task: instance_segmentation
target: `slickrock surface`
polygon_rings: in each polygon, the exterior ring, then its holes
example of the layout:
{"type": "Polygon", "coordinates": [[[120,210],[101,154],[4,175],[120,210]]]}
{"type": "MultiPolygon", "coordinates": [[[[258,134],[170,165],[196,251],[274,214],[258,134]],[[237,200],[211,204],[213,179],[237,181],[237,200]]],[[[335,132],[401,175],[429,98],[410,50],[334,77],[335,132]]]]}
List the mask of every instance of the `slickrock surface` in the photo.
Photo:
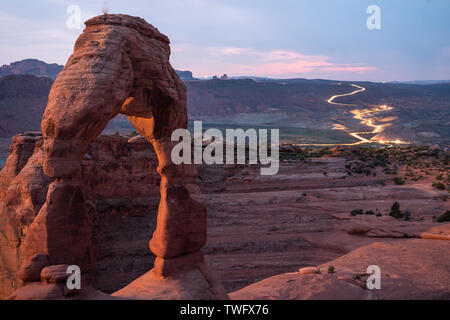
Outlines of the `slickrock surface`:
{"type": "Polygon", "coordinates": [[[215,275],[211,274],[205,266],[193,269],[189,269],[179,272],[172,276],[166,277],[162,277],[153,269],[124,288],[112,294],[113,297],[137,300],[211,300],[213,299],[228,300],[229,298],[221,283],[217,281],[215,275]]]}
{"type": "Polygon", "coordinates": [[[331,300],[360,300],[365,299],[368,295],[365,290],[356,284],[338,279],[337,277],[329,274],[302,275],[299,273],[288,273],[271,277],[244,288],[236,292],[230,293],[231,300],[331,300]]]}
{"type": "Polygon", "coordinates": [[[415,239],[386,243],[375,243],[358,249],[344,256],[320,266],[321,274],[311,274],[305,275],[298,272],[279,275],[256,283],[230,294],[231,299],[293,299],[297,300],[308,299],[350,299],[354,300],[365,299],[403,299],[407,300],[424,299],[450,299],[450,260],[448,256],[450,249],[450,242],[445,240],[433,240],[415,239]],[[366,284],[368,277],[366,273],[367,267],[373,265],[380,266],[381,274],[380,289],[368,290],[366,284]],[[327,274],[328,267],[333,265],[335,274],[327,274]]]}

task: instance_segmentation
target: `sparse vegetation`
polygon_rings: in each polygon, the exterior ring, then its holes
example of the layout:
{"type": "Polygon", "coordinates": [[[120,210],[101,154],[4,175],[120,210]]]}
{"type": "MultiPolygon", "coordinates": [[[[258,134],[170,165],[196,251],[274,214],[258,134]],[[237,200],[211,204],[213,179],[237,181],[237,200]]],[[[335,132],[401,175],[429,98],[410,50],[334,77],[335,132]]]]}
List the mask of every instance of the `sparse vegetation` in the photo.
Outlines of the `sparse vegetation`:
{"type": "Polygon", "coordinates": [[[437,222],[441,222],[439,223],[446,222],[450,222],[450,210],[445,210],[447,211],[443,213],[437,220],[437,222]]]}
{"type": "Polygon", "coordinates": [[[330,274],[334,274],[335,272],[335,267],[333,266],[329,266],[327,270],[328,273],[330,274]]]}
{"type": "Polygon", "coordinates": [[[431,185],[435,188],[439,190],[445,190],[445,185],[443,183],[439,182],[435,182],[431,185]]]}
{"type": "Polygon", "coordinates": [[[403,213],[403,214],[405,221],[409,221],[411,217],[411,214],[408,210],[403,213]]]}
{"type": "Polygon", "coordinates": [[[355,209],[351,211],[351,216],[361,215],[364,214],[364,210],[362,209],[355,209]]]}
{"type": "Polygon", "coordinates": [[[400,209],[400,205],[397,201],[392,205],[391,210],[389,215],[397,219],[401,219],[405,216],[404,215],[400,209]]]}
{"type": "Polygon", "coordinates": [[[402,178],[398,177],[395,177],[394,180],[395,185],[404,185],[405,183],[405,182],[402,178]]]}

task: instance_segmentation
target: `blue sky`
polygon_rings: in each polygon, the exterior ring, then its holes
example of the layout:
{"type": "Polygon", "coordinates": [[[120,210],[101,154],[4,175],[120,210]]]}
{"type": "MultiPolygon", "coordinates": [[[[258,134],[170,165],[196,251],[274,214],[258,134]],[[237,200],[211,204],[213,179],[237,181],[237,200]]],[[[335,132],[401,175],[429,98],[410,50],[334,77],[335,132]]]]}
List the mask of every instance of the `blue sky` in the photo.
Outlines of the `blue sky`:
{"type": "Polygon", "coordinates": [[[227,73],[232,76],[247,75],[287,78],[299,77],[373,81],[450,79],[450,0],[444,0],[210,0],[89,0],[29,0],[3,1],[0,10],[0,65],[26,58],[37,58],[48,62],[65,63],[81,30],[67,28],[66,23],[69,16],[67,12],[68,5],[78,5],[81,10],[81,17],[83,21],[102,12],[105,7],[111,13],[124,13],[143,17],[171,39],[172,53],[171,62],[176,69],[193,71],[196,77],[227,73]],[[366,10],[369,5],[378,5],[381,10],[381,30],[369,30],[366,26],[367,15],[366,10]]]}

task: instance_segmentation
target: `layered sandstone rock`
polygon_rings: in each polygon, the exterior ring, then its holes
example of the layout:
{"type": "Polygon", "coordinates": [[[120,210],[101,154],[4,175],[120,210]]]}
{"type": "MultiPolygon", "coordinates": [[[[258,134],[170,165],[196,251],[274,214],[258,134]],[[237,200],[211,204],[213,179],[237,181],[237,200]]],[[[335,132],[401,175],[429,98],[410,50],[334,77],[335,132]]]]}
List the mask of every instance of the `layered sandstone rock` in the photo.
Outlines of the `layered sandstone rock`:
{"type": "MultiPolygon", "coordinates": [[[[157,160],[151,144],[142,137],[137,136],[129,140],[116,134],[115,136],[100,136],[91,143],[83,160],[81,173],[83,184],[86,189],[87,202],[93,206],[93,243],[97,259],[93,279],[96,287],[107,292],[114,292],[147,271],[149,266],[153,265],[154,256],[145,248],[148,241],[148,230],[154,230],[156,222],[156,213],[159,200],[159,190],[160,176],[156,173],[157,160]]],[[[40,270],[51,263],[46,255],[34,255],[28,258],[34,262],[19,269],[23,261],[23,247],[29,227],[44,204],[51,179],[44,174],[42,166],[45,155],[42,148],[42,137],[37,133],[27,133],[15,136],[12,141],[11,152],[5,167],[0,173],[1,192],[0,209],[1,230],[0,235],[0,298],[5,297],[20,284],[20,278],[28,281],[40,279],[40,270]]]]}
{"type": "MultiPolygon", "coordinates": [[[[103,131],[109,121],[120,113],[125,114],[136,128],[154,147],[158,160],[158,172],[161,176],[160,199],[157,224],[150,247],[157,257],[153,272],[158,278],[177,277],[188,288],[180,292],[191,292],[189,278],[184,277],[189,271],[206,270],[200,250],[206,242],[206,211],[197,182],[197,172],[194,166],[175,166],[171,160],[171,152],[174,142],[169,141],[171,134],[175,129],[187,127],[186,88],[169,63],[170,48],[168,38],[142,19],[123,15],[105,15],[86,21],[86,28],[75,44],[75,50],[53,85],[42,122],[44,159],[43,171],[52,181],[48,189],[46,201],[31,224],[22,248],[24,255],[20,273],[22,280],[37,281],[34,277],[45,259],[35,257],[47,257],[49,265],[76,264],[82,268],[83,273],[92,273],[95,257],[93,225],[96,207],[90,203],[90,194],[83,180],[82,165],[90,143],[103,131]]],[[[211,292],[221,292],[220,288],[212,288],[219,285],[216,280],[207,282],[211,285],[211,292]]],[[[200,272],[202,278],[209,272],[200,272]]],[[[203,294],[197,298],[206,298],[203,294]]],[[[209,298],[216,298],[213,293],[209,298]]],[[[125,293],[122,297],[129,298],[125,293]]],[[[225,294],[217,297],[224,298],[225,294]]]]}

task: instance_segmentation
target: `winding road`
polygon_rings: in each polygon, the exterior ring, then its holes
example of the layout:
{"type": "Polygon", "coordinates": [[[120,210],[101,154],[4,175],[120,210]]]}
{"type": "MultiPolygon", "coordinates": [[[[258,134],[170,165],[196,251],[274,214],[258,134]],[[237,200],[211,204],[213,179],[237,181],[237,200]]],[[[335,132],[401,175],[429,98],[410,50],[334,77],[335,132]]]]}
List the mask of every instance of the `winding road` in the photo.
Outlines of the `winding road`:
{"type": "Polygon", "coordinates": [[[358,88],[358,90],[348,93],[339,95],[335,95],[330,98],[327,102],[331,104],[337,105],[352,106],[356,106],[358,105],[350,104],[338,103],[334,102],[335,99],[341,97],[354,95],[367,90],[366,89],[366,88],[356,85],[352,84],[352,86],[358,88]]]}
{"type": "MultiPolygon", "coordinates": [[[[359,120],[361,124],[368,127],[373,129],[371,131],[367,131],[351,132],[345,127],[341,125],[336,129],[341,130],[345,130],[350,135],[360,141],[344,145],[358,145],[366,143],[375,143],[388,145],[397,144],[407,144],[399,139],[391,141],[383,140],[375,140],[374,137],[368,139],[363,137],[365,135],[374,135],[383,132],[384,128],[382,125],[376,124],[376,119],[374,115],[384,112],[392,110],[394,108],[383,104],[382,106],[366,108],[364,109],[355,109],[351,111],[353,118],[359,120]]],[[[351,106],[356,107],[359,105],[351,104],[347,104],[335,102],[335,99],[342,97],[354,95],[367,90],[366,88],[353,84],[351,85],[358,89],[354,91],[349,93],[339,95],[335,95],[328,99],[327,102],[334,105],[351,106]]]]}

